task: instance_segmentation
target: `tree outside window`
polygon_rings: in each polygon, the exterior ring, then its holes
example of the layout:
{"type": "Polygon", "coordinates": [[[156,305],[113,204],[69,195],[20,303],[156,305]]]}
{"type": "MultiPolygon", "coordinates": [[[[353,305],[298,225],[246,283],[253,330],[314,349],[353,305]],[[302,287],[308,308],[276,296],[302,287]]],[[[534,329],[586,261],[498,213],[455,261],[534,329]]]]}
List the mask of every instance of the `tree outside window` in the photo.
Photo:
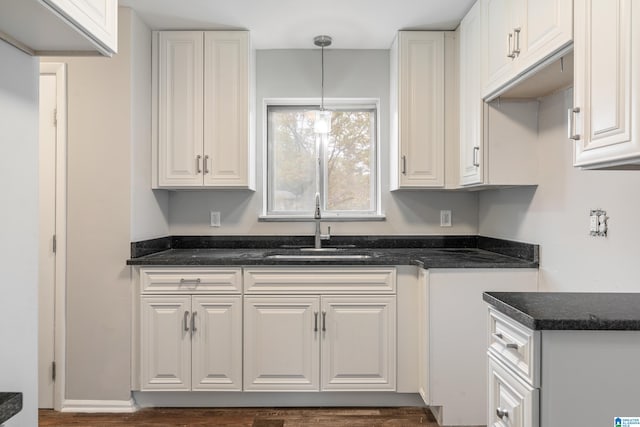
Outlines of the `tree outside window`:
{"type": "Polygon", "coordinates": [[[332,112],[331,133],[324,135],[314,133],[313,127],[317,106],[267,106],[268,153],[267,170],[267,216],[308,216],[313,214],[315,193],[320,192],[323,217],[364,217],[378,214],[377,185],[376,108],[369,105],[330,108],[332,112]]]}

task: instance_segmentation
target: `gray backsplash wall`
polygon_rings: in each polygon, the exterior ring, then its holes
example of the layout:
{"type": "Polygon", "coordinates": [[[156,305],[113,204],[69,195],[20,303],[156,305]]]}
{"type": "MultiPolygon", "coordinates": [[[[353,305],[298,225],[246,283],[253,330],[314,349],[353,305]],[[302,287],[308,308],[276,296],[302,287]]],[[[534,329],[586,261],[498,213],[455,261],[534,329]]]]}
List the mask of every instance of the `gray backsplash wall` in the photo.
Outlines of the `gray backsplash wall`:
{"type": "MultiPolygon", "coordinates": [[[[378,98],[380,103],[381,184],[383,209],[387,221],[330,223],[334,234],[477,234],[477,194],[462,192],[420,191],[389,192],[389,50],[337,50],[327,49],[325,53],[325,98],[378,98]],[[439,213],[441,209],[451,210],[453,226],[445,229],[439,226],[439,213]]],[[[256,97],[257,191],[182,191],[169,193],[169,228],[171,234],[217,234],[232,235],[255,234],[311,234],[314,229],[312,223],[278,223],[257,221],[262,209],[263,189],[263,99],[268,98],[320,98],[320,51],[316,49],[299,50],[270,50],[256,51],[256,97]],[[212,229],[209,225],[209,211],[221,211],[221,227],[212,229]]]]}

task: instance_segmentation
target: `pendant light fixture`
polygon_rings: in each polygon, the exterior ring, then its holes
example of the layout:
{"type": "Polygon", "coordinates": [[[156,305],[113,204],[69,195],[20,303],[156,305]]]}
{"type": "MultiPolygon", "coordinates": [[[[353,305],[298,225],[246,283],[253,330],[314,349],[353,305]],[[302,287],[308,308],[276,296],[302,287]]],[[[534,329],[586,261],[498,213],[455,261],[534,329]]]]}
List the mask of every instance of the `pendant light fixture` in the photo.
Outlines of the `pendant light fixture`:
{"type": "Polygon", "coordinates": [[[324,105],[324,48],[331,45],[332,41],[332,37],[325,35],[319,35],[314,38],[314,45],[321,47],[321,103],[320,110],[316,112],[314,127],[314,132],[320,134],[328,134],[331,130],[331,111],[325,110],[324,105]]]}

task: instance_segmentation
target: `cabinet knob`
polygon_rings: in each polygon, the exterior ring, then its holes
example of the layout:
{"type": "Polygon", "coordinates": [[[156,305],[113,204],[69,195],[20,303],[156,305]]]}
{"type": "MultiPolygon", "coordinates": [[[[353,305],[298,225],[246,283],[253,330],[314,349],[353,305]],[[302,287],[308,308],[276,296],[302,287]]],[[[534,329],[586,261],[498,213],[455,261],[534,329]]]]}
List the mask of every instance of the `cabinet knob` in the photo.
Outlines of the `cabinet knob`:
{"type": "Polygon", "coordinates": [[[403,155],[402,158],[402,164],[401,173],[404,175],[406,175],[407,171],[406,159],[406,155],[403,155]]]}
{"type": "Polygon", "coordinates": [[[204,174],[208,174],[209,172],[208,165],[209,159],[209,155],[205,155],[203,164],[204,174]]]}
{"type": "Polygon", "coordinates": [[[496,410],[496,414],[498,417],[498,418],[502,419],[506,417],[508,418],[508,411],[504,409],[500,408],[497,408],[496,410]]]}

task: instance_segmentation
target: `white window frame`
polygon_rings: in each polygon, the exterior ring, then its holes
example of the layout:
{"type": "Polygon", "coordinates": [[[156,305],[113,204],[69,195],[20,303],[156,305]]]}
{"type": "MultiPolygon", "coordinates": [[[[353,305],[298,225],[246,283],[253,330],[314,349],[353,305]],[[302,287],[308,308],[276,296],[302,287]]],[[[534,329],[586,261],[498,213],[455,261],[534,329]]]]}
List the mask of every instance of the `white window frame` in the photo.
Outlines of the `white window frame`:
{"type": "MultiPolygon", "coordinates": [[[[375,221],[386,220],[382,210],[381,183],[381,157],[380,110],[380,100],[376,98],[325,98],[324,103],[327,110],[332,107],[341,109],[351,107],[355,109],[370,108],[375,108],[375,130],[376,134],[375,143],[375,175],[374,185],[375,207],[373,211],[364,212],[334,213],[323,211],[323,220],[332,221],[375,221]]],[[[320,98],[264,98],[262,108],[262,155],[263,201],[262,212],[259,217],[259,221],[313,221],[313,215],[273,214],[268,213],[269,179],[268,174],[269,170],[268,123],[268,107],[320,106],[320,98]]]]}

